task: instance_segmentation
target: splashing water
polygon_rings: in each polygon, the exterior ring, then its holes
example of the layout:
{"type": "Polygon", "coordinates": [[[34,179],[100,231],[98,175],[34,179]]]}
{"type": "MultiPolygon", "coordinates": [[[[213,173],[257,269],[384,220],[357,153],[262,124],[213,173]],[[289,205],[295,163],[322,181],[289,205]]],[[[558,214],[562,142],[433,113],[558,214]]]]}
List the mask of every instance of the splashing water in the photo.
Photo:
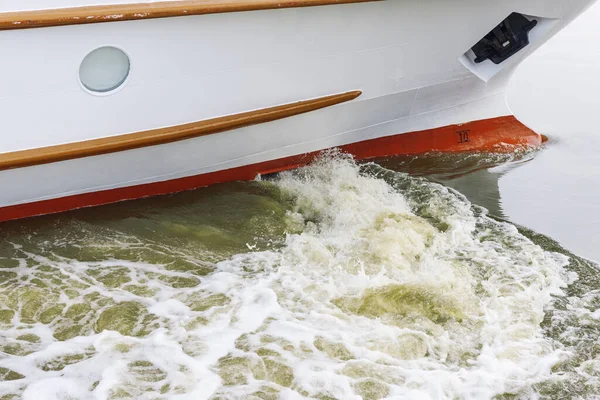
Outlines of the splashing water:
{"type": "Polygon", "coordinates": [[[191,399],[288,398],[349,399],[409,398],[420,399],[558,397],[599,393],[600,361],[594,360],[597,344],[585,332],[600,331],[600,315],[592,309],[600,300],[600,284],[589,278],[587,290],[576,289],[578,275],[594,275],[591,264],[575,257],[568,258],[547,239],[493,219],[456,192],[425,179],[394,172],[374,164],[357,165],[347,156],[332,153],[297,171],[283,173],[269,181],[224,185],[168,198],[160,209],[145,206],[144,200],[133,205],[115,205],[107,212],[115,216],[52,217],[35,222],[6,225],[0,245],[0,398],[47,399],[187,398],[191,399]]]}

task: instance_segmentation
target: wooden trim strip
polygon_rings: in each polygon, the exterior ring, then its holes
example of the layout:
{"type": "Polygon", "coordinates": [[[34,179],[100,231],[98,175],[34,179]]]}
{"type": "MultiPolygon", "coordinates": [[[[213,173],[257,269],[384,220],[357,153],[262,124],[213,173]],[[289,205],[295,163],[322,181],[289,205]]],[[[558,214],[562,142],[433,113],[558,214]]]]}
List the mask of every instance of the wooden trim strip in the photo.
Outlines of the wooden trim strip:
{"type": "Polygon", "coordinates": [[[360,96],[362,92],[358,90],[272,107],[175,126],[84,141],[0,154],[0,170],[31,166],[122,151],[157,145],[208,135],[252,125],[264,123],[316,110],[352,100],[360,96]]]}
{"type": "Polygon", "coordinates": [[[97,23],[184,16],[272,9],[306,7],[377,1],[383,0],[226,0],[176,0],[171,1],[76,7],[68,8],[0,13],[0,30],[8,30],[97,23]]]}

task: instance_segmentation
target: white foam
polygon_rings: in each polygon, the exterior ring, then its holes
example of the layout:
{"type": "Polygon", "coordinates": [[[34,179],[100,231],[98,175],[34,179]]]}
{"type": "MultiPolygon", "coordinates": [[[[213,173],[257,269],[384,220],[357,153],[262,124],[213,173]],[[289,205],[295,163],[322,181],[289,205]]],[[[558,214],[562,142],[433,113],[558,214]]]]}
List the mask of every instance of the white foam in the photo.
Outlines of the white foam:
{"type": "MultiPolygon", "coordinates": [[[[239,399],[268,386],[286,400],[322,395],[348,399],[361,398],[361,390],[378,390],[391,398],[488,398],[507,392],[518,392],[548,377],[560,354],[540,329],[544,308],[565,284],[564,259],[556,258],[519,234],[512,225],[496,222],[474,211],[465,199],[444,187],[401,175],[396,179],[412,182],[427,194],[421,217],[412,212],[417,196],[394,188],[395,183],[367,175],[347,157],[330,156],[296,173],[283,173],[275,183],[295,206],[288,216],[304,225],[302,233],[288,234],[284,246],[278,250],[241,254],[218,264],[216,272],[201,278],[201,284],[191,289],[176,290],[152,280],[149,285],[160,292],[144,302],[150,313],[162,318],[159,328],[143,338],[132,338],[108,331],[52,344],[45,327],[32,328],[43,338],[41,348],[27,357],[11,357],[0,360],[0,365],[27,376],[11,385],[9,391],[25,384],[24,399],[90,398],[89,387],[99,381],[92,394],[97,398],[106,398],[118,388],[125,388],[137,398],[154,395],[166,383],[169,398],[208,398],[217,393],[239,399]],[[394,284],[414,290],[415,296],[427,296],[450,316],[433,321],[425,309],[416,315],[359,313],[339,305],[394,284]],[[246,384],[223,386],[221,360],[227,356],[244,358],[267,369],[263,374],[245,370],[246,384]],[[94,355],[59,372],[44,372],[37,367],[43,360],[93,347],[94,355]],[[207,296],[224,293],[229,299],[226,304],[195,312],[178,297],[183,293],[207,296]],[[145,360],[165,373],[158,383],[139,380],[129,366],[135,360],[145,360]],[[289,388],[286,382],[284,365],[294,374],[289,388]],[[282,377],[272,376],[268,366],[275,365],[282,377]],[[188,325],[199,316],[206,320],[202,324],[188,325]],[[126,352],[117,349],[118,344],[130,346],[126,352]]],[[[135,280],[139,273],[165,273],[161,266],[142,263],[111,261],[112,265],[129,267],[135,280]]],[[[98,288],[103,294],[118,301],[142,301],[138,297],[118,289],[98,288]]],[[[72,276],[78,275],[71,262],[64,262],[59,268],[72,276]]],[[[80,263],[80,268],[89,268],[90,264],[80,263]]]]}

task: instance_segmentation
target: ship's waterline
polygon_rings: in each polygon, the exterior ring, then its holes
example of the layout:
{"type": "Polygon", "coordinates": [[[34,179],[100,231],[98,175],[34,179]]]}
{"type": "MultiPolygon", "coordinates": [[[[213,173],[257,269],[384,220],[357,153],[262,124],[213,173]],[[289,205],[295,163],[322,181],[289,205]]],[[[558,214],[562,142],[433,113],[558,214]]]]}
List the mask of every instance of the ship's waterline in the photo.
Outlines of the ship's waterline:
{"type": "MultiPolygon", "coordinates": [[[[0,244],[0,350],[0,398],[48,399],[159,398],[318,398],[322,399],[437,398],[514,398],[588,396],[600,393],[595,381],[600,369],[592,333],[600,330],[600,318],[595,311],[600,285],[594,278],[594,266],[562,250],[550,240],[488,216],[486,210],[471,204],[464,196],[438,183],[371,164],[358,165],[345,155],[329,153],[307,167],[262,181],[222,185],[161,199],[153,199],[3,225],[0,244]]],[[[482,155],[471,166],[511,160],[482,155]]]]}
{"type": "Polygon", "coordinates": [[[514,118],[506,100],[507,86],[514,69],[534,51],[573,21],[594,0],[534,0],[430,2],[353,0],[196,0],[132,2],[121,0],[58,0],[50,4],[29,0],[9,0],[0,6],[0,52],[6,62],[0,64],[2,124],[7,135],[0,145],[0,194],[0,222],[183,191],[298,167],[320,151],[341,147],[358,159],[401,154],[418,154],[430,151],[477,151],[539,145],[542,138],[514,118]]]}

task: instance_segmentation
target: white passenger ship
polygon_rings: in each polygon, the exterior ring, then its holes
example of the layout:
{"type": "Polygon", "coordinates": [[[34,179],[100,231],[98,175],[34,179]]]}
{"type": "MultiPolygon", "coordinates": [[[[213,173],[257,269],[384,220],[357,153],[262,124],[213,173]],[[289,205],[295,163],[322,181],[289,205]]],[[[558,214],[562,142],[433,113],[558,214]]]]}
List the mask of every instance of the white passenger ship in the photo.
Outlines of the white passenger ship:
{"type": "Polygon", "coordinates": [[[305,164],[321,150],[338,146],[360,159],[397,154],[412,154],[433,151],[499,151],[539,144],[541,138],[512,117],[505,100],[506,85],[515,67],[533,50],[567,25],[593,1],[589,0],[380,0],[190,0],[129,4],[108,0],[103,5],[90,0],[6,0],[0,4],[0,110],[2,127],[0,145],[0,221],[191,189],[219,182],[244,179],[305,164]]]}

